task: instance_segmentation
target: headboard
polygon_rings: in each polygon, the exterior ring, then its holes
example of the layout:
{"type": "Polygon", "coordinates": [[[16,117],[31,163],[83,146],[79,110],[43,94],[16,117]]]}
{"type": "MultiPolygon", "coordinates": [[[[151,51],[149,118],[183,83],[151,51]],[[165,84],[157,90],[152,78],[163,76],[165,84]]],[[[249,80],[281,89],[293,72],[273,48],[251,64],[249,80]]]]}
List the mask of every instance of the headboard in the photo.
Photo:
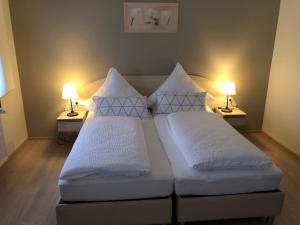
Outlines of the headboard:
{"type": "MultiPolygon", "coordinates": [[[[142,94],[146,96],[147,96],[151,95],[154,91],[158,89],[159,87],[168,77],[167,75],[141,75],[137,76],[129,75],[125,75],[124,78],[135,88],[142,94]]],[[[87,99],[91,97],[105,81],[105,77],[101,79],[97,80],[89,84],[88,84],[79,90],[79,95],[80,99],[87,99]]],[[[214,82],[206,78],[200,76],[190,75],[193,80],[201,87],[211,94],[215,97],[219,96],[219,94],[217,90],[216,91],[216,86],[214,82]]]]}

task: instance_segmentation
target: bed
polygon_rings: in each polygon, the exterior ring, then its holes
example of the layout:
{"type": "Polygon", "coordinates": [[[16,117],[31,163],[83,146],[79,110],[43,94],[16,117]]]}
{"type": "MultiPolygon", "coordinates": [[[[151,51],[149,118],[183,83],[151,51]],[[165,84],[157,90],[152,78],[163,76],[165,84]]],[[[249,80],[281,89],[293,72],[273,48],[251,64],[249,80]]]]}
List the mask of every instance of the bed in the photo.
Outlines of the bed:
{"type": "Polygon", "coordinates": [[[152,119],[147,119],[142,121],[146,142],[148,146],[148,152],[152,168],[150,174],[138,177],[110,177],[100,178],[96,176],[90,176],[81,179],[65,181],[66,180],[59,180],[59,185],[61,196],[61,200],[57,207],[58,224],[94,224],[98,223],[105,224],[146,224],[171,223],[171,196],[173,192],[173,178],[172,171],[159,139],[155,130],[155,126],[152,119]],[[142,217],[137,215],[143,215],[142,217]]]}
{"type": "Polygon", "coordinates": [[[186,162],[178,147],[173,140],[167,119],[167,114],[159,114],[154,117],[156,127],[173,170],[176,199],[176,214],[178,222],[182,222],[223,219],[257,217],[271,217],[280,214],[283,199],[283,195],[278,189],[282,176],[282,172],[274,165],[267,169],[263,170],[231,170],[199,171],[192,168],[188,167],[186,162]]]}
{"type": "MultiPolygon", "coordinates": [[[[195,175],[184,167],[178,154],[169,155],[169,149],[174,147],[172,142],[169,138],[164,116],[155,116],[154,120],[150,119],[143,122],[145,137],[150,148],[149,154],[155,169],[150,176],[138,179],[105,179],[100,181],[92,178],[78,182],[70,182],[60,181],[59,185],[62,198],[56,207],[58,225],[105,224],[171,224],[172,210],[176,213],[177,221],[181,222],[236,218],[259,217],[271,217],[280,214],[284,194],[277,189],[281,174],[275,166],[259,175],[247,171],[228,174],[224,173],[214,174],[213,179],[206,179],[213,174],[195,175]],[[171,195],[174,187],[176,196],[171,195]],[[120,195],[120,190],[128,190],[120,195]],[[263,179],[263,183],[257,184],[263,179]]],[[[149,75],[147,76],[123,76],[126,80],[142,94],[148,96],[156,90],[169,76],[149,75]]],[[[105,79],[99,79],[83,87],[79,93],[81,99],[89,98],[103,83],[105,79]]],[[[218,97],[218,93],[213,82],[200,76],[190,76],[194,81],[213,95],[218,97]]],[[[212,108],[221,103],[217,100],[208,105],[212,108]]]]}

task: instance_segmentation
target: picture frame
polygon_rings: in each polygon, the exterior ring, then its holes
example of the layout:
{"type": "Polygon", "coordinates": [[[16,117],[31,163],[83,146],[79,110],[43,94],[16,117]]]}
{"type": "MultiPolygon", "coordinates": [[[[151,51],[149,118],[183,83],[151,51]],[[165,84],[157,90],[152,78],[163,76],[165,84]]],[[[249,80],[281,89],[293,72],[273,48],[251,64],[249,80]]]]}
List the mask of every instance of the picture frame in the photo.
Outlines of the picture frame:
{"type": "Polygon", "coordinates": [[[178,3],[142,3],[124,2],[124,32],[143,33],[173,33],[178,32],[178,3]]]}

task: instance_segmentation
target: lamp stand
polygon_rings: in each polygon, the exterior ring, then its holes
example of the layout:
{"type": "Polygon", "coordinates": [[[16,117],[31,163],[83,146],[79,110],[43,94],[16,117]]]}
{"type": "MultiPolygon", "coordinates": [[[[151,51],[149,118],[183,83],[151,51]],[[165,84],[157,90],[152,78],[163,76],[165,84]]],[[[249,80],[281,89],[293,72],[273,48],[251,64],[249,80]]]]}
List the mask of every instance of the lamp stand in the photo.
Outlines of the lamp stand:
{"type": "Polygon", "coordinates": [[[78,115],[78,112],[74,112],[73,107],[72,99],[70,99],[71,111],[71,112],[66,115],[69,117],[73,117],[78,115]]]}
{"type": "Polygon", "coordinates": [[[226,107],[221,109],[221,111],[226,113],[230,113],[233,111],[229,108],[228,104],[229,100],[229,96],[227,94],[226,107]]]}

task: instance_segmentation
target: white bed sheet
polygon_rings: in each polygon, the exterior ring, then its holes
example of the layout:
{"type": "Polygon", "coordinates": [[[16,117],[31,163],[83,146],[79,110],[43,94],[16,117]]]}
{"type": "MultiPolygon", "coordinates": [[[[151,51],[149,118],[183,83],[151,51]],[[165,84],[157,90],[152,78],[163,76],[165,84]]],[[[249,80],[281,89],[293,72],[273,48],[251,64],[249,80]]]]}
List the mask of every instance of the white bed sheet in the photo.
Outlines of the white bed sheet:
{"type": "MultiPolygon", "coordinates": [[[[172,170],[155,128],[153,119],[142,120],[145,138],[148,148],[148,152],[151,165],[151,171],[148,175],[137,177],[113,177],[99,178],[92,176],[73,181],[69,181],[59,180],[59,186],[62,200],[74,202],[77,201],[101,201],[124,200],[137,199],[154,198],[170,196],[173,192],[174,186],[172,170]]],[[[88,118],[90,118],[94,115],[89,114],[88,118]]]]}
{"type": "Polygon", "coordinates": [[[210,171],[200,171],[190,168],[187,164],[182,154],[173,140],[168,126],[167,115],[159,114],[161,115],[155,115],[154,119],[157,130],[172,167],[175,185],[175,193],[182,196],[191,195],[215,195],[234,194],[276,190],[278,187],[282,177],[282,172],[275,165],[268,169],[262,170],[244,170],[210,171]]]}

